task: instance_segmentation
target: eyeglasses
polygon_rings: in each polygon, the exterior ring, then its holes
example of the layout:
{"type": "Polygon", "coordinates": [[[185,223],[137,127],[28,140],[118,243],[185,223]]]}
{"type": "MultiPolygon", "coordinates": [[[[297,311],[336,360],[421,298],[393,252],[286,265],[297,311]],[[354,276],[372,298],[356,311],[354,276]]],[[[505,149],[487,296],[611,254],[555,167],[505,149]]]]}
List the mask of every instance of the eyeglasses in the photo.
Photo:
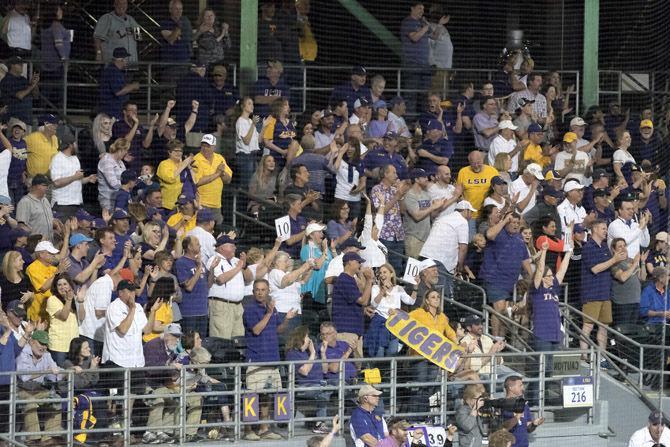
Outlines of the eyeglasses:
{"type": "Polygon", "coordinates": [[[215,73],[211,76],[216,77],[224,77],[225,75],[226,74],[219,73],[215,73]]]}

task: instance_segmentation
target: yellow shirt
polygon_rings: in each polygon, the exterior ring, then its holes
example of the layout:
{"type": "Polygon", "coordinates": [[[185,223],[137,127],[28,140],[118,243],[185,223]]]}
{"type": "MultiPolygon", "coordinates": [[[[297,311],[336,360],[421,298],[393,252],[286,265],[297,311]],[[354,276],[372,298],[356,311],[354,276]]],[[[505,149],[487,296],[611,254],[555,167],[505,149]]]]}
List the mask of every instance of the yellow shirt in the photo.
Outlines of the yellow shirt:
{"type": "MultiPolygon", "coordinates": [[[[39,290],[47,280],[55,276],[57,270],[57,266],[45,265],[40,260],[35,260],[26,268],[26,273],[32,284],[35,290],[39,290]]],[[[37,321],[46,316],[44,312],[44,306],[43,306],[45,299],[51,295],[50,291],[40,293],[35,291],[35,296],[27,309],[27,316],[29,321],[37,321]]]]}
{"type": "MultiPolygon", "coordinates": [[[[192,165],[196,184],[202,178],[216,173],[217,167],[222,163],[225,167],[224,172],[232,177],[232,171],[223,156],[213,153],[211,164],[200,152],[195,157],[192,165]]],[[[198,191],[200,199],[200,205],[210,208],[220,208],[223,188],[223,180],[219,177],[207,184],[198,187],[198,191]]]]}
{"type": "Polygon", "coordinates": [[[183,227],[185,234],[194,228],[195,228],[196,224],[196,219],[197,213],[190,217],[184,216],[181,212],[177,212],[169,217],[167,221],[167,225],[172,228],[176,227],[183,217],[186,217],[186,221],[183,227]]]}
{"type": "Polygon", "coordinates": [[[50,164],[53,157],[57,152],[58,148],[58,139],[56,135],[52,136],[50,141],[41,131],[36,131],[29,134],[25,139],[27,146],[27,173],[31,178],[38,174],[46,174],[49,170],[50,164]]]}
{"type": "MultiPolygon", "coordinates": [[[[166,325],[172,323],[173,319],[173,316],[171,304],[167,303],[163,303],[157,310],[155,316],[155,320],[161,323],[166,325]]],[[[146,342],[158,337],[163,333],[161,332],[151,332],[151,333],[143,335],[143,341],[146,342]]]]}
{"type": "Polygon", "coordinates": [[[422,308],[413,310],[409,314],[409,316],[426,326],[445,336],[454,343],[458,344],[457,335],[453,328],[450,326],[448,317],[444,313],[440,313],[435,317],[427,311],[422,308]]]}
{"type": "Polygon", "coordinates": [[[169,158],[161,162],[158,166],[156,175],[159,177],[162,196],[162,207],[170,210],[174,209],[176,201],[181,193],[183,185],[177,172],[179,165],[169,158]]]}
{"type": "Polygon", "coordinates": [[[79,336],[79,328],[77,318],[75,312],[70,312],[66,321],[63,321],[54,316],[63,308],[64,304],[56,297],[52,295],[47,298],[46,305],[46,311],[49,316],[49,327],[48,331],[49,337],[49,349],[53,351],[62,352],[68,352],[71,340],[79,336]]]}
{"type": "Polygon", "coordinates": [[[490,190],[491,184],[491,179],[498,174],[498,170],[488,165],[484,165],[479,173],[475,173],[470,166],[466,166],[459,171],[457,179],[457,184],[463,185],[463,195],[464,199],[470,202],[473,207],[479,211],[473,213],[473,217],[478,217],[485,198],[490,190]]]}
{"type": "Polygon", "coordinates": [[[531,143],[525,148],[523,156],[523,160],[527,160],[539,164],[543,169],[551,163],[551,158],[543,155],[543,152],[541,146],[531,143]]]}

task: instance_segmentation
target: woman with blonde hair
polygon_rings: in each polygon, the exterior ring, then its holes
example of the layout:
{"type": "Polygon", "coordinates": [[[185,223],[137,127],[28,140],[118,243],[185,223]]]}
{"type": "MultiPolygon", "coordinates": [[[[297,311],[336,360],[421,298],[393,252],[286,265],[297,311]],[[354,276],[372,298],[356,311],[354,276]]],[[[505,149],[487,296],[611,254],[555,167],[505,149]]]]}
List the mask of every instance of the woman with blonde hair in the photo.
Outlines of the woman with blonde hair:
{"type": "Polygon", "coordinates": [[[111,139],[112,137],[112,127],[115,119],[104,113],[100,113],[94,118],[91,129],[91,136],[93,143],[93,145],[96,149],[100,157],[109,151],[110,146],[112,143],[111,139]]]}
{"type": "Polygon", "coordinates": [[[2,310],[5,311],[9,303],[15,300],[18,300],[25,304],[32,298],[31,285],[30,281],[24,273],[24,261],[22,255],[17,251],[9,251],[4,254],[2,265],[2,274],[0,277],[0,288],[1,292],[0,297],[2,310]]]}
{"type": "Polygon", "coordinates": [[[130,142],[124,138],[118,138],[109,148],[109,152],[103,155],[98,164],[98,171],[97,175],[98,183],[98,198],[101,208],[109,210],[113,210],[116,193],[121,188],[121,175],[126,169],[123,159],[128,153],[130,148],[130,142]]]}
{"type": "Polygon", "coordinates": [[[268,201],[276,201],[277,185],[277,172],[275,159],[272,155],[268,154],[262,157],[257,167],[255,172],[249,181],[249,192],[252,196],[248,206],[248,211],[257,216],[260,211],[263,207],[262,204],[253,200],[255,198],[268,201]]]}
{"type": "Polygon", "coordinates": [[[499,152],[496,156],[494,160],[494,166],[498,171],[498,176],[505,180],[509,186],[512,181],[509,171],[512,166],[512,159],[508,153],[504,152],[499,152]]]}
{"type": "Polygon", "coordinates": [[[162,229],[160,224],[154,221],[146,222],[142,227],[142,242],[139,244],[142,251],[142,264],[143,270],[148,265],[153,264],[155,254],[166,249],[169,238],[169,231],[167,225],[163,226],[162,229]]]}
{"type": "Polygon", "coordinates": [[[397,285],[396,272],[390,264],[386,263],[378,268],[376,284],[372,285],[370,304],[374,310],[374,314],[364,338],[364,352],[367,357],[383,357],[396,355],[399,350],[399,340],[389,332],[385,325],[391,309],[400,309],[402,303],[412,306],[416,301],[417,288],[413,289],[412,294],[408,296],[403,287],[397,285]]]}
{"type": "Polygon", "coordinates": [[[268,279],[268,274],[273,264],[276,255],[282,242],[279,238],[276,238],[274,246],[270,250],[264,251],[263,249],[256,247],[249,249],[247,253],[247,269],[252,273],[253,279],[249,283],[245,285],[245,295],[253,295],[253,282],[257,279],[268,279]]]}
{"type": "Polygon", "coordinates": [[[229,34],[229,25],[225,22],[220,25],[216,20],[216,14],[212,8],[205,8],[201,13],[198,20],[198,26],[193,38],[194,45],[197,49],[197,61],[202,64],[209,65],[216,62],[224,60],[224,51],[231,48],[231,38],[229,34]]]}
{"type": "Polygon", "coordinates": [[[471,447],[477,447],[482,445],[483,435],[487,430],[485,426],[483,418],[479,417],[479,412],[487,396],[485,388],[482,384],[471,384],[466,386],[463,392],[463,405],[459,406],[456,412],[455,420],[459,435],[459,444],[471,447]]]}

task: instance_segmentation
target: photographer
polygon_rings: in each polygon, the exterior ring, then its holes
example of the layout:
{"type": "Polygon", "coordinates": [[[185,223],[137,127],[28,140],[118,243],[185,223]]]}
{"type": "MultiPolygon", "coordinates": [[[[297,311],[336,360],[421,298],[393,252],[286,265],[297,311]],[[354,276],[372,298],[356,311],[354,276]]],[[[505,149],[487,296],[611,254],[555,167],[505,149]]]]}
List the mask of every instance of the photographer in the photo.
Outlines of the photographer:
{"type": "Polygon", "coordinates": [[[483,437],[487,432],[488,428],[485,426],[484,421],[480,416],[479,412],[485,401],[485,389],[483,385],[479,384],[474,384],[465,386],[463,394],[463,403],[456,411],[455,419],[459,434],[459,445],[463,447],[478,447],[482,446],[483,437]]]}
{"type": "MultiPolygon", "coordinates": [[[[503,422],[502,426],[512,434],[513,434],[516,440],[512,447],[528,447],[529,443],[528,434],[533,432],[536,428],[544,423],[544,417],[533,419],[528,404],[526,403],[522,412],[503,411],[503,422]]],[[[522,398],[525,390],[522,377],[518,376],[510,376],[505,379],[504,386],[506,393],[506,399],[522,398]]]]}

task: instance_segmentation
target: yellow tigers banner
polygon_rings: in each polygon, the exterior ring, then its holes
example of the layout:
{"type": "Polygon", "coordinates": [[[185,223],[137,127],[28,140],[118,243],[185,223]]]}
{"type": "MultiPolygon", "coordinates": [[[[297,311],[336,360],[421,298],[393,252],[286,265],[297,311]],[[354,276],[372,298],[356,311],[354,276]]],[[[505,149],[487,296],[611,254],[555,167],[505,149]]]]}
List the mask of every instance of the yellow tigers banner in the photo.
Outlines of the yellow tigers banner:
{"type": "Polygon", "coordinates": [[[456,369],[458,361],[465,351],[458,345],[454,343],[444,336],[414,319],[401,310],[397,310],[395,314],[388,317],[386,321],[386,328],[401,341],[428,360],[447,371],[452,372],[456,369]]]}

